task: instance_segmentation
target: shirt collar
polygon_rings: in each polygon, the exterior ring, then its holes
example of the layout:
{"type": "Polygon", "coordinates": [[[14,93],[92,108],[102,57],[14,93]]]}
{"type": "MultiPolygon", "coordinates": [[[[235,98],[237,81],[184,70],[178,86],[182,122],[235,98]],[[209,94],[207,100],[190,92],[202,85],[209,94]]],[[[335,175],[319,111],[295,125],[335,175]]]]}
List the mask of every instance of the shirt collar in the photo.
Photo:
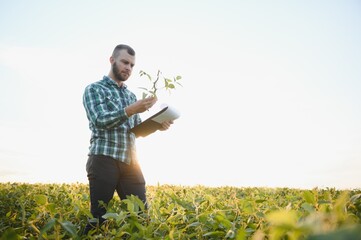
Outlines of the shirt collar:
{"type": "MultiPolygon", "coordinates": [[[[118,88],[119,88],[118,84],[111,78],[108,76],[103,76],[103,80],[108,84],[112,85],[118,88]]],[[[120,88],[127,88],[127,86],[124,82],[120,88]]]]}

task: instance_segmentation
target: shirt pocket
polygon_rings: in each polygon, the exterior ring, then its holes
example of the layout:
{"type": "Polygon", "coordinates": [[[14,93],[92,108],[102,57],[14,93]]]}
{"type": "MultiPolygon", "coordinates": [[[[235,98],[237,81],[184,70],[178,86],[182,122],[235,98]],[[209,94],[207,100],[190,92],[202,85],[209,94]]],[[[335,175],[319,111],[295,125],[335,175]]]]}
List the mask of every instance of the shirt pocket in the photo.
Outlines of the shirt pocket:
{"type": "Polygon", "coordinates": [[[106,98],[106,103],[108,110],[112,111],[116,111],[120,110],[121,106],[120,100],[111,96],[107,97],[106,98]]]}

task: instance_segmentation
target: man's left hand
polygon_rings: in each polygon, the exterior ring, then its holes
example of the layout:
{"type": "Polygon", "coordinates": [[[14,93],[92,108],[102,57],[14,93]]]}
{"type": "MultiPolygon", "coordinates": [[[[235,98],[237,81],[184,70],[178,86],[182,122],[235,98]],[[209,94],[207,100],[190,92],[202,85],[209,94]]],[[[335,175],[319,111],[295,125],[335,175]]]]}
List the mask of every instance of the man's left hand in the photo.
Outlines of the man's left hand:
{"type": "Polygon", "coordinates": [[[161,129],[158,129],[162,131],[169,129],[170,126],[172,126],[170,125],[174,123],[171,119],[170,121],[166,121],[161,124],[162,125],[161,129]]]}

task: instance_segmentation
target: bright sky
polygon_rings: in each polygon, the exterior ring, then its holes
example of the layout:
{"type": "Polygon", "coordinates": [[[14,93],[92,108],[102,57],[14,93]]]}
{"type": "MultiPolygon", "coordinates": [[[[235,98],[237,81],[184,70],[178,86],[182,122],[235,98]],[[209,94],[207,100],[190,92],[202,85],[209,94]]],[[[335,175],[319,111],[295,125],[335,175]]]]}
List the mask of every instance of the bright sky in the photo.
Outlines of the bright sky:
{"type": "Polygon", "coordinates": [[[108,59],[115,45],[122,43],[130,44],[137,51],[136,64],[132,77],[126,83],[141,98],[140,88],[147,82],[137,73],[142,70],[154,75],[159,68],[168,78],[180,74],[183,78],[183,87],[172,94],[159,96],[159,104],[167,103],[178,109],[181,115],[169,131],[156,133],[145,138],[138,139],[138,152],[145,177],[149,185],[164,184],[222,186],[228,185],[242,187],[252,186],[310,188],[316,187],[361,188],[361,2],[356,0],[334,1],[242,1],[238,0],[214,1],[205,0],[191,1],[85,1],[14,0],[0,2],[0,113],[0,182],[87,182],[85,170],[90,134],[81,96],[85,86],[107,74],[110,67],[108,59]]]}

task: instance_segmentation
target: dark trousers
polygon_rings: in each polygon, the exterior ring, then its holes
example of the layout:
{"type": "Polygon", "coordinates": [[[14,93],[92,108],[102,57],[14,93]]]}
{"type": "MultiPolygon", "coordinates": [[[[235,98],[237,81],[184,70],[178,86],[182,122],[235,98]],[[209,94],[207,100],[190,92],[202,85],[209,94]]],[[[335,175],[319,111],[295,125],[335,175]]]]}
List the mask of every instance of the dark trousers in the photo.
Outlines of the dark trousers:
{"type": "Polygon", "coordinates": [[[120,198],[121,199],[125,199],[127,195],[133,195],[137,196],[146,204],[146,194],[145,181],[140,167],[137,161],[130,164],[123,163],[107,156],[97,155],[91,155],[88,159],[86,167],[89,184],[91,204],[91,212],[94,218],[98,218],[101,224],[103,220],[101,217],[107,212],[104,206],[99,205],[99,201],[103,201],[106,205],[113,198],[115,190],[120,198]]]}

